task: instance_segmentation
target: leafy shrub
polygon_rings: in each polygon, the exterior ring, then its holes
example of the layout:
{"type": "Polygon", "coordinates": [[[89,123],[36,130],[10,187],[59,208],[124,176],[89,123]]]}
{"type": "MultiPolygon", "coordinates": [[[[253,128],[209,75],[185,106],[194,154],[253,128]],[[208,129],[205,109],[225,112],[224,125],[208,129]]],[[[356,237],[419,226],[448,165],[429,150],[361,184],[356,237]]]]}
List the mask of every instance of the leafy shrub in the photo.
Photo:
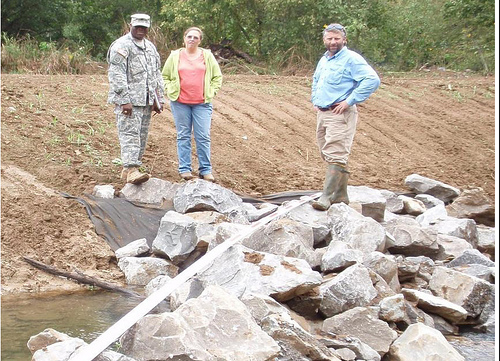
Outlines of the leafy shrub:
{"type": "Polygon", "coordinates": [[[54,42],[47,42],[43,41],[39,42],[28,35],[21,39],[17,39],[10,37],[3,33],[2,37],[1,68],[3,72],[16,73],[58,74],[60,73],[73,74],[84,73],[87,66],[92,60],[88,54],[88,50],[84,47],[70,46],[73,44],[64,43],[60,45],[54,42]]]}

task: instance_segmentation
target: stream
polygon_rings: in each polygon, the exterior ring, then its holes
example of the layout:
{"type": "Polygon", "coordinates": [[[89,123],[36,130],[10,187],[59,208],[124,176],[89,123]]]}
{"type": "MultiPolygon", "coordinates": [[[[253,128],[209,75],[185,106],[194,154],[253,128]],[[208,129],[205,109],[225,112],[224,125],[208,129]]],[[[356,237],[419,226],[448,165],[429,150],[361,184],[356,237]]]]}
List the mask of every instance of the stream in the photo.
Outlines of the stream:
{"type": "Polygon", "coordinates": [[[13,298],[2,296],[1,313],[1,360],[12,361],[30,361],[32,356],[27,346],[28,341],[30,337],[37,334],[47,328],[51,328],[73,337],[78,337],[89,343],[99,336],[103,332],[136,306],[141,300],[137,298],[125,296],[119,293],[103,291],[93,291],[51,296],[32,296],[20,298],[17,296],[13,298]]]}
{"type": "MultiPolygon", "coordinates": [[[[27,347],[27,343],[30,337],[37,334],[47,328],[52,328],[73,337],[78,337],[89,343],[136,306],[141,300],[133,297],[129,297],[118,293],[103,291],[89,291],[69,294],[48,296],[36,296],[14,297],[2,296],[1,309],[1,360],[10,361],[27,361],[31,359],[31,353],[27,347]]],[[[495,335],[467,332],[459,336],[447,337],[448,341],[465,357],[466,361],[495,361],[495,335]]]]}

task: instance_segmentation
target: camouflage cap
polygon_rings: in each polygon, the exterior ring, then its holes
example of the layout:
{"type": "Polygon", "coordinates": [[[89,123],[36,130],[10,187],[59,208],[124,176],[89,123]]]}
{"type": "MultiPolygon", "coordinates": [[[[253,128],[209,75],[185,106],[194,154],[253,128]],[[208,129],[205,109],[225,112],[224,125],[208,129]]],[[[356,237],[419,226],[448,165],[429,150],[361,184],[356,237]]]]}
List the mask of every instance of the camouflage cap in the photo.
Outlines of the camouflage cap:
{"type": "Polygon", "coordinates": [[[141,26],[149,28],[150,26],[150,16],[146,14],[135,14],[131,16],[131,26],[141,26]]]}

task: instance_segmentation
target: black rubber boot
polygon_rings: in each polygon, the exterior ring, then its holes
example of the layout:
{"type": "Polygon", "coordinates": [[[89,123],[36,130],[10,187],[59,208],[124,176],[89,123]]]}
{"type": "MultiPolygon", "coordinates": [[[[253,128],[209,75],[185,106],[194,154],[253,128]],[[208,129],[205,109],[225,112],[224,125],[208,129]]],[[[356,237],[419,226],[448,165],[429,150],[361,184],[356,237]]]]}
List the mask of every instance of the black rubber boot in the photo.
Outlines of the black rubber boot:
{"type": "Polygon", "coordinates": [[[331,204],[343,202],[349,205],[349,201],[347,193],[347,184],[349,173],[346,169],[336,164],[329,164],[326,173],[323,192],[319,199],[312,203],[312,207],[318,210],[322,210],[323,211],[328,210],[331,204]]]}
{"type": "Polygon", "coordinates": [[[349,199],[347,190],[347,186],[350,172],[344,168],[339,166],[334,165],[339,169],[340,173],[337,188],[334,193],[332,197],[330,198],[331,204],[344,202],[347,206],[349,203],[349,199]]]}

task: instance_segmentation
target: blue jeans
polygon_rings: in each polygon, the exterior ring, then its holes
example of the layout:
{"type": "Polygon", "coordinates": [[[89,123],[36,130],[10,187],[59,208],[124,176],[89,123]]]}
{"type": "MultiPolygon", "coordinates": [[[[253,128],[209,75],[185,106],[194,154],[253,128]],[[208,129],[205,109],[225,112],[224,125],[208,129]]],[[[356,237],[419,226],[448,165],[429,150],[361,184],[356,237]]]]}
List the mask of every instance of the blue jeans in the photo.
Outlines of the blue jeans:
{"type": "Polygon", "coordinates": [[[213,108],[211,103],[191,104],[185,104],[175,101],[171,101],[170,105],[175,123],[177,134],[177,151],[179,163],[179,173],[192,172],[191,159],[191,134],[194,133],[199,166],[199,174],[202,176],[212,173],[210,157],[211,143],[210,134],[212,110],[213,108]]]}

